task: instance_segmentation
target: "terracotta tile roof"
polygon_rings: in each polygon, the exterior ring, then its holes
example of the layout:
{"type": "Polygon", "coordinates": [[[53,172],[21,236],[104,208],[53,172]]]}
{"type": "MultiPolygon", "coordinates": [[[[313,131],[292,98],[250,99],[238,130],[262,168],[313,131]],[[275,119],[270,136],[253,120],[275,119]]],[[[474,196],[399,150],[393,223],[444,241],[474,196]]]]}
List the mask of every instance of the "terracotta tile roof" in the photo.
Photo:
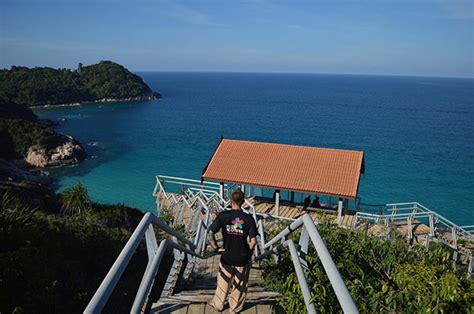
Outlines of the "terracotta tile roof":
{"type": "Polygon", "coordinates": [[[284,190],[353,198],[357,196],[360,174],[364,172],[363,151],[355,151],[323,148],[267,143],[222,139],[202,174],[202,179],[258,186],[284,190]]]}

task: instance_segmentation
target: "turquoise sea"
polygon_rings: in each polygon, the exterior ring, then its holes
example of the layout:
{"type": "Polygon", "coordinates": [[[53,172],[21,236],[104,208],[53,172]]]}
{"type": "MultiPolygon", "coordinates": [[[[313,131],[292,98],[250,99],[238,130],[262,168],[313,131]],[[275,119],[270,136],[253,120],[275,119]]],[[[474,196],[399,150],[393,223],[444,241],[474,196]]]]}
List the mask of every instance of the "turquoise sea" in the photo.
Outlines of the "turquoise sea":
{"type": "Polygon", "coordinates": [[[152,88],[162,94],[164,98],[154,101],[96,105],[66,108],[42,109],[36,111],[40,117],[60,121],[59,131],[73,136],[83,143],[90,157],[78,166],[55,170],[51,173],[57,178],[59,190],[78,182],[84,183],[95,201],[114,203],[119,202],[145,210],[154,209],[154,200],[151,195],[155,182],[154,175],[159,174],[198,178],[217,144],[221,135],[228,138],[361,150],[365,152],[365,174],[361,181],[360,194],[364,203],[382,203],[408,201],[417,201],[441,213],[461,225],[474,224],[474,79],[336,75],[228,73],[176,73],[147,72],[139,73],[152,88]]]}

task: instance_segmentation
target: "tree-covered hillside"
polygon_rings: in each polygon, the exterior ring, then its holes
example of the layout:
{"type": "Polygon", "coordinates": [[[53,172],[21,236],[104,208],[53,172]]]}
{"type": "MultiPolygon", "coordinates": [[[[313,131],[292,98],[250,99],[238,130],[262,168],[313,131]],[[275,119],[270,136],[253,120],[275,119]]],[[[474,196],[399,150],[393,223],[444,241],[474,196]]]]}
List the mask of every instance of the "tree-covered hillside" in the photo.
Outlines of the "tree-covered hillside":
{"type": "Polygon", "coordinates": [[[143,99],[157,96],[140,77],[134,74],[119,64],[109,61],[102,61],[98,64],[87,66],[79,65],[76,70],[41,67],[31,68],[16,66],[12,66],[10,70],[0,70],[0,101],[25,106],[51,105],[93,101],[104,99],[143,99]]]}
{"type": "MultiPolygon", "coordinates": [[[[24,158],[32,165],[44,167],[49,161],[45,160],[43,165],[32,163],[28,159],[28,155],[33,156],[27,152],[34,146],[38,150],[44,150],[44,156],[50,158],[54,153],[59,153],[58,148],[65,150],[63,146],[68,143],[73,146],[78,145],[69,155],[66,159],[63,152],[56,156],[57,162],[54,163],[55,166],[80,161],[85,157],[85,153],[83,149],[78,147],[81,145],[71,137],[57,133],[53,128],[51,122],[45,121],[40,121],[30,108],[24,107],[20,105],[10,104],[4,102],[0,100],[0,158],[7,160],[11,160],[24,158]]],[[[49,166],[54,165],[49,162],[49,166]]]]}
{"type": "MultiPolygon", "coordinates": [[[[79,185],[66,190],[58,199],[58,211],[51,208],[41,210],[25,204],[23,199],[16,197],[11,193],[0,194],[0,278],[0,309],[2,313],[82,313],[91,298],[141,219],[143,214],[136,210],[120,205],[102,205],[91,202],[85,188],[79,185]]],[[[126,309],[130,309],[147,262],[146,248],[143,242],[138,248],[105,308],[103,313],[123,313],[126,309]]],[[[157,279],[157,285],[162,286],[168,270],[164,269],[157,279]]],[[[171,265],[168,254],[165,263],[171,265]]]]}

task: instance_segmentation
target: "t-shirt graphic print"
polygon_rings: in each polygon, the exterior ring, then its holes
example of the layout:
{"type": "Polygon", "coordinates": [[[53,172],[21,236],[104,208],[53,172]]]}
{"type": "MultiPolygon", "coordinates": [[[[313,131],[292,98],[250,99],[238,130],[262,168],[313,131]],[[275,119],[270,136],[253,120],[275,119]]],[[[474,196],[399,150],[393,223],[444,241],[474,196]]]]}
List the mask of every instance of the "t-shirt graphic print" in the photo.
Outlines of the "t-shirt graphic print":
{"type": "Polygon", "coordinates": [[[244,224],[244,220],[242,220],[238,217],[233,220],[232,221],[230,225],[226,225],[226,228],[227,234],[230,234],[243,236],[244,234],[243,226],[244,224]]]}

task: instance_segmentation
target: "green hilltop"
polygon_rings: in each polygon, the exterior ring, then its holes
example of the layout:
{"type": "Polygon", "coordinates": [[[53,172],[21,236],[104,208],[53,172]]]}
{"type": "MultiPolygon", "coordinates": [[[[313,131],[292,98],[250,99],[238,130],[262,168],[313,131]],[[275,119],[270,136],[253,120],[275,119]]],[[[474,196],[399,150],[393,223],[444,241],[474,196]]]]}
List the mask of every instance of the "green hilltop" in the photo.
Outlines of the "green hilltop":
{"type": "Polygon", "coordinates": [[[121,65],[110,61],[102,61],[97,64],[86,66],[80,64],[76,70],[66,69],[56,69],[48,67],[39,67],[31,68],[19,66],[13,66],[9,69],[0,70],[0,102],[11,103],[24,106],[36,106],[66,104],[107,100],[139,100],[159,97],[159,93],[154,93],[148,85],[137,75],[131,72],[121,65]]]}

